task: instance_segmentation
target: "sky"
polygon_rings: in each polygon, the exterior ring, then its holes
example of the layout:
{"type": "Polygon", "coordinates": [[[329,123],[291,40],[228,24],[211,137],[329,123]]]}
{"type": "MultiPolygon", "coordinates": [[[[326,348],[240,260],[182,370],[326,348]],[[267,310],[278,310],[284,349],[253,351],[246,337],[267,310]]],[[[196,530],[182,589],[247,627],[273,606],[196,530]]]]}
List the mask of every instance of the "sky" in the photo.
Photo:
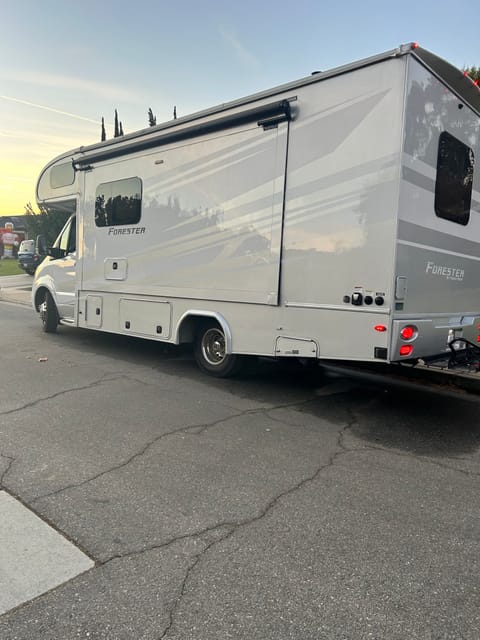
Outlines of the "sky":
{"type": "Polygon", "coordinates": [[[100,141],[102,115],[105,119],[107,137],[113,137],[114,109],[118,110],[125,134],[148,127],[147,109],[152,108],[158,124],[171,119],[175,105],[178,117],[307,76],[395,48],[403,43],[416,42],[459,67],[480,66],[479,9],[478,0],[433,0],[393,2],[386,0],[344,0],[340,2],[317,0],[241,0],[196,0],[0,0],[0,215],[20,215],[29,201],[35,207],[35,185],[42,168],[61,152],[100,141]]]}

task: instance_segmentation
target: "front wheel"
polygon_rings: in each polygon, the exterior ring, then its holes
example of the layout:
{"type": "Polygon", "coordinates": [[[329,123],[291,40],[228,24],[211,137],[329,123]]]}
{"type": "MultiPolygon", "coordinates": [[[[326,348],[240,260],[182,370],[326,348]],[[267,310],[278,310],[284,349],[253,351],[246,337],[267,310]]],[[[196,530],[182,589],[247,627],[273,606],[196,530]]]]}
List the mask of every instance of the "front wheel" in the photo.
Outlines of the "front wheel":
{"type": "Polygon", "coordinates": [[[40,306],[40,316],[42,323],[44,332],[48,333],[52,333],[56,332],[57,327],[58,323],[58,314],[55,303],[52,296],[51,296],[50,292],[46,291],[44,299],[40,306]]]}
{"type": "Polygon", "coordinates": [[[204,371],[216,377],[228,377],[238,373],[243,363],[240,356],[226,353],[226,344],[225,335],[220,326],[215,323],[204,323],[200,327],[197,333],[194,348],[195,359],[199,367],[204,371]]]}

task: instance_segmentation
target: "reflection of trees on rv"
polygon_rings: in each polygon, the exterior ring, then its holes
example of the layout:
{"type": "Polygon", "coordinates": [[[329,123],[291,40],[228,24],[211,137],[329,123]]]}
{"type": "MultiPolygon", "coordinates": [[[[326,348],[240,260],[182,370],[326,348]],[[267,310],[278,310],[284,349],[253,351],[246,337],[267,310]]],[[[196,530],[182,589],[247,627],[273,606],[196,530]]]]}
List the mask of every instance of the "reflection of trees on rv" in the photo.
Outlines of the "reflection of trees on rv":
{"type": "MultiPolygon", "coordinates": [[[[480,184],[473,185],[475,178],[473,169],[475,160],[472,148],[477,146],[480,133],[480,121],[458,98],[435,78],[419,67],[409,87],[407,98],[404,144],[403,178],[408,182],[432,193],[441,201],[442,217],[459,222],[456,215],[462,202],[466,217],[470,209],[480,211],[480,204],[473,196],[471,200],[472,186],[474,190],[480,189],[480,184]]],[[[419,207],[419,203],[411,197],[408,205],[412,211],[419,207]]]]}
{"type": "Polygon", "coordinates": [[[156,198],[143,201],[142,224],[149,224],[149,221],[154,221],[160,247],[171,254],[171,260],[175,260],[175,253],[181,261],[183,253],[188,253],[192,260],[197,253],[199,263],[210,262],[219,259],[243,257],[256,264],[271,262],[269,237],[259,232],[259,225],[249,224],[245,217],[240,217],[235,224],[230,220],[226,225],[224,211],[221,207],[210,208],[198,206],[190,209],[182,208],[179,196],[169,195],[163,204],[156,198]]]}
{"type": "Polygon", "coordinates": [[[224,210],[219,207],[202,207],[182,208],[179,195],[169,195],[163,202],[157,197],[141,199],[141,188],[127,194],[108,195],[108,185],[98,185],[95,201],[95,223],[97,227],[140,224],[155,232],[151,236],[151,256],[157,254],[168,261],[168,268],[172,269],[177,261],[181,266],[187,254],[191,265],[205,265],[217,261],[222,262],[222,268],[248,266],[269,263],[271,259],[271,243],[268,235],[271,231],[271,221],[255,215],[255,223],[246,215],[225,222],[224,210]],[[264,226],[266,236],[260,232],[264,226]]]}
{"type": "Polygon", "coordinates": [[[117,195],[113,197],[106,198],[105,194],[100,193],[96,195],[95,206],[95,220],[96,226],[100,227],[125,224],[137,223],[140,218],[140,210],[141,202],[139,196],[129,196],[117,195]]]}
{"type": "Polygon", "coordinates": [[[480,130],[480,120],[475,117],[465,118],[464,106],[453,93],[448,90],[436,79],[422,70],[417,70],[417,76],[410,85],[407,101],[404,151],[415,159],[418,159],[435,168],[437,164],[438,144],[438,134],[446,130],[455,133],[472,147],[476,146],[480,130]]]}

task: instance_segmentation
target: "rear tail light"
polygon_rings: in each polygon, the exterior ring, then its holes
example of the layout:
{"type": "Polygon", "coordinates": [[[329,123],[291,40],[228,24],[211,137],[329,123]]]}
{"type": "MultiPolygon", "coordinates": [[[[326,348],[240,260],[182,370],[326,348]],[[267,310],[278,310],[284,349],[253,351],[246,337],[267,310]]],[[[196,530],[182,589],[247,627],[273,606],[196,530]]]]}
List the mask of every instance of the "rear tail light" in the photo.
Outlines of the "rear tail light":
{"type": "Polygon", "coordinates": [[[414,325],[406,325],[401,329],[400,334],[401,339],[405,341],[410,341],[415,340],[418,334],[418,330],[416,326],[414,325]]]}
{"type": "Polygon", "coordinates": [[[411,355],[413,351],[413,346],[410,344],[406,345],[401,345],[399,351],[400,356],[404,356],[403,357],[411,355]]]}

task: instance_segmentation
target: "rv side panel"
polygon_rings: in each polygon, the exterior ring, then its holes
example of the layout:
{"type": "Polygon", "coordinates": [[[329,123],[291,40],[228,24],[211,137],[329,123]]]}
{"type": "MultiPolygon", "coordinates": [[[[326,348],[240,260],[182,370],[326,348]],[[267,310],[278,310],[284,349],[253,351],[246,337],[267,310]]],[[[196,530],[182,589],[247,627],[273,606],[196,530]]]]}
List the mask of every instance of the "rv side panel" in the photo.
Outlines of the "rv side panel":
{"type": "MultiPolygon", "coordinates": [[[[321,323],[316,332],[320,339],[320,352],[323,357],[350,358],[373,358],[375,347],[383,341],[373,326],[388,322],[392,299],[392,288],[401,145],[403,99],[406,70],[406,58],[399,58],[354,71],[305,88],[298,95],[298,119],[291,123],[287,175],[281,299],[287,309],[322,310],[321,323]],[[363,338],[368,335],[370,339],[360,345],[357,337],[360,324],[363,338]],[[346,317],[339,323],[338,313],[346,317]]],[[[298,314],[284,313],[285,330],[294,334],[301,331],[297,323],[298,314]]]]}

